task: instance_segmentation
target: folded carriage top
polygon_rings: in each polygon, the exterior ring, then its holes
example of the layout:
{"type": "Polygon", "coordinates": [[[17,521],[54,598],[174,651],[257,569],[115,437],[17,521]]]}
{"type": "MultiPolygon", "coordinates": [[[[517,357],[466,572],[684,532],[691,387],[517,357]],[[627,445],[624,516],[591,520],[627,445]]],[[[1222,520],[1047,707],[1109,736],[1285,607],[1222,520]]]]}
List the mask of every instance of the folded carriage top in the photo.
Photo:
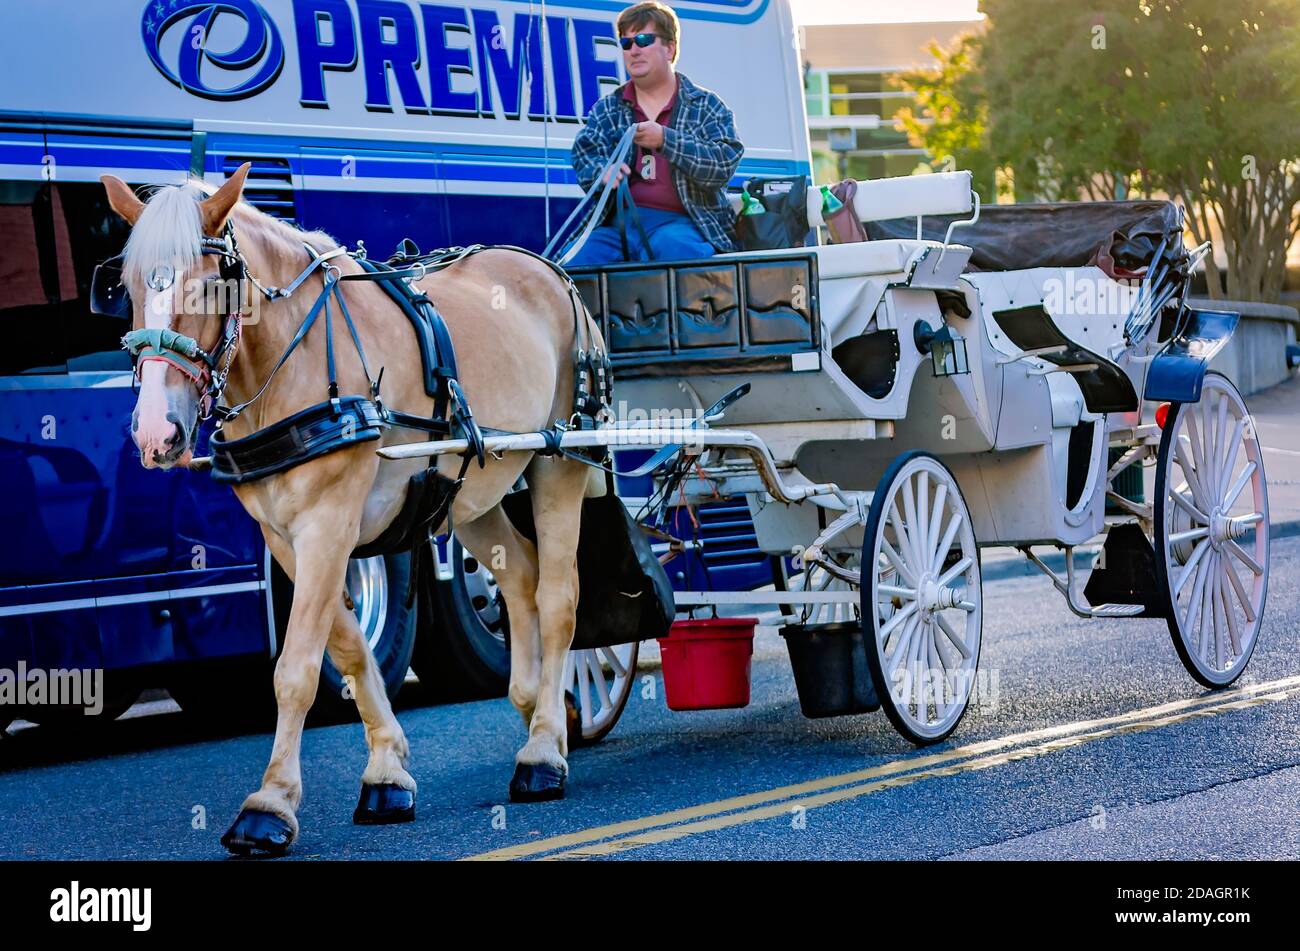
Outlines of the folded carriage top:
{"type": "MultiPolygon", "coordinates": [[[[1134,201],[1035,203],[983,206],[978,221],[961,229],[959,241],[975,250],[967,268],[982,271],[1004,271],[1046,267],[1081,267],[1093,262],[1099,250],[1106,247],[1116,266],[1132,271],[1149,263],[1163,239],[1169,239],[1163,257],[1176,260],[1182,257],[1182,210],[1168,200],[1138,200],[1134,201]]],[[[868,239],[916,238],[916,218],[909,217],[866,222],[868,239]]],[[[923,219],[923,237],[941,242],[951,222],[966,217],[961,214],[928,216],[923,219]]]]}

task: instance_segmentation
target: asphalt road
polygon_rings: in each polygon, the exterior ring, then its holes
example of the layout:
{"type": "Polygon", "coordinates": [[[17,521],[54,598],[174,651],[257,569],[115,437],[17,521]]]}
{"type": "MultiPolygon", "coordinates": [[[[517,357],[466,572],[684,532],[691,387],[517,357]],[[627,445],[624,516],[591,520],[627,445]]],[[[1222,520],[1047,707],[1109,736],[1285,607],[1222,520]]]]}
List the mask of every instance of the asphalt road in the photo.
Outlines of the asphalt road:
{"type": "MultiPolygon", "coordinates": [[[[358,724],[311,729],[305,738],[302,834],[290,858],[412,859],[480,856],[643,859],[980,858],[1300,858],[1300,597],[1300,537],[1275,539],[1265,627],[1249,671],[1232,692],[1205,692],[1183,671],[1162,620],[1085,621],[1071,615],[1045,578],[1010,578],[986,584],[982,670],[997,679],[987,703],[973,708],[948,742],[918,751],[899,738],[881,713],[814,721],[802,718],[782,641],[761,636],[755,649],[752,704],[741,710],[676,713],[666,710],[658,668],[649,664],[621,722],[603,743],[571,755],[571,785],[565,802],[512,806],[505,795],[523,725],[506,700],[406,709],[399,714],[413,746],[412,771],[421,785],[417,821],[404,827],[358,828],[349,823],[366,754],[358,724]]],[[[73,736],[34,728],[0,740],[0,858],[225,859],[217,840],[259,778],[271,743],[269,735],[203,736],[179,713],[125,720],[73,736]]]]}

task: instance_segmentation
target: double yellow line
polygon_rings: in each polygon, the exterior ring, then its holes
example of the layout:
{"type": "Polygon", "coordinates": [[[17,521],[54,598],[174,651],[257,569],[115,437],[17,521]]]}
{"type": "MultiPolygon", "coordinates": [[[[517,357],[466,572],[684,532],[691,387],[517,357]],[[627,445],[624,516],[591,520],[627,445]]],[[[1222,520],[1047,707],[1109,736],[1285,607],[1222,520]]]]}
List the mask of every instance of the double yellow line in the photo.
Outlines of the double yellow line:
{"type": "Polygon", "coordinates": [[[975,743],[940,753],[899,758],[873,767],[556,836],[469,856],[464,860],[507,860],[538,857],[548,860],[595,858],[789,814],[796,807],[809,809],[845,801],[930,779],[988,768],[1010,762],[1042,756],[1120,734],[1144,732],[1198,718],[1210,717],[1267,703],[1285,700],[1300,691],[1300,676],[1240,687],[1232,691],[1159,705],[1109,717],[1065,724],[975,743]]]}

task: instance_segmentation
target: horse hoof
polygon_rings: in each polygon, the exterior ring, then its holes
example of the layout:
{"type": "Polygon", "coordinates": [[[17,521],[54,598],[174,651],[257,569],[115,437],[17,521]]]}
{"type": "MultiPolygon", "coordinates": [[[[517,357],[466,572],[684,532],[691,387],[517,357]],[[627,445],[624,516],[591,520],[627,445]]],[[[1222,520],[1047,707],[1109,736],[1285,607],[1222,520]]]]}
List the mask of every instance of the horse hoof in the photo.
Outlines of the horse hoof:
{"type": "Polygon", "coordinates": [[[415,817],[415,792],[392,783],[382,784],[363,784],[361,795],[353,816],[353,824],[366,825],[392,824],[413,821],[415,817]]]}
{"type": "Polygon", "coordinates": [[[221,838],[221,844],[232,853],[242,856],[249,856],[258,853],[273,856],[284,855],[295,836],[289,824],[279,816],[268,812],[245,809],[239,815],[228,831],[221,838]]]}
{"type": "Polygon", "coordinates": [[[509,787],[511,802],[522,803],[549,801],[563,799],[566,777],[564,772],[548,764],[522,764],[518,764],[509,787]]]}

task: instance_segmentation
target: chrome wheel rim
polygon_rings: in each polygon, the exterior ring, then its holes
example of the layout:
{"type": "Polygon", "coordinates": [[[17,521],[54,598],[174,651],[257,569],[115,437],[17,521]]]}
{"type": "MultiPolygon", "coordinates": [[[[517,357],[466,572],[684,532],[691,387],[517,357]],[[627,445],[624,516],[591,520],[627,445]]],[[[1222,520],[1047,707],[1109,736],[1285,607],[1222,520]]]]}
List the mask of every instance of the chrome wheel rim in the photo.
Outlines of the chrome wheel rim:
{"type": "Polygon", "coordinates": [[[378,646],[383,636],[388,610],[389,595],[385,560],[383,556],[374,556],[369,558],[349,560],[346,584],[354,606],[354,612],[363,635],[373,652],[378,646]]]}
{"type": "Polygon", "coordinates": [[[458,542],[454,542],[461,559],[461,576],[469,603],[485,631],[508,650],[506,622],[503,599],[498,585],[490,570],[458,542]]]}

